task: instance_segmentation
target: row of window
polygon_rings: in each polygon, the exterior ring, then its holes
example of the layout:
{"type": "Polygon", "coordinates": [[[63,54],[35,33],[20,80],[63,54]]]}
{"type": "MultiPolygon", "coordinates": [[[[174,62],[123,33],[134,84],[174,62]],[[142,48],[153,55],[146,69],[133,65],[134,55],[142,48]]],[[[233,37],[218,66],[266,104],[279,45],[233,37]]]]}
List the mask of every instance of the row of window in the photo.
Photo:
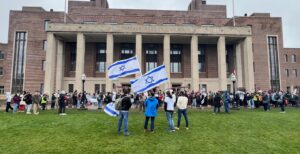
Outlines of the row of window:
{"type": "MultiPolygon", "coordinates": [[[[292,69],[291,72],[291,77],[297,77],[298,73],[297,75],[297,69],[292,69]]],[[[290,70],[289,69],[285,69],[285,73],[286,77],[290,77],[290,70]]]]}
{"type": "MultiPolygon", "coordinates": [[[[177,24],[175,23],[167,23],[159,24],[146,22],[142,25],[149,26],[161,25],[170,26],[180,25],[191,26],[196,26],[196,24],[190,23],[177,24]]],[[[99,22],[93,21],[83,21],[82,24],[96,24],[99,22]]],[[[117,25],[121,23],[113,22],[106,22],[103,24],[108,25],[117,25]]],[[[133,22],[124,22],[123,25],[136,25],[139,23],[133,22]]],[[[200,26],[209,27],[214,26],[214,24],[203,24],[200,26]]]]}
{"type": "MultiPolygon", "coordinates": [[[[296,63],[297,62],[297,58],[296,55],[293,54],[291,57],[291,63],[296,63]]],[[[285,59],[285,62],[288,62],[289,60],[288,55],[286,54],[284,55],[285,59]]]]}
{"type": "MultiPolygon", "coordinates": [[[[106,86],[105,84],[95,84],[94,87],[94,92],[96,93],[101,92],[105,93],[106,91],[105,92],[106,86]]],[[[68,84],[68,91],[69,93],[73,93],[75,91],[74,86],[74,84],[68,84]]]]}

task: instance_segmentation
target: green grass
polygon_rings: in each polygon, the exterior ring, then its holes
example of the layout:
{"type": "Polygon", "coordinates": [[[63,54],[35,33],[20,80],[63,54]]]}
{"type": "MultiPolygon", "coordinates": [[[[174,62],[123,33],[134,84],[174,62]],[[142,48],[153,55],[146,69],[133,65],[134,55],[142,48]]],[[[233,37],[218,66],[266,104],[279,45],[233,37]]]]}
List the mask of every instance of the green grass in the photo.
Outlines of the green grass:
{"type": "MultiPolygon", "coordinates": [[[[214,116],[210,110],[189,110],[189,114],[190,130],[182,129],[174,133],[166,132],[167,124],[164,112],[160,111],[155,123],[155,133],[144,133],[143,127],[144,119],[144,114],[134,111],[129,113],[129,130],[132,134],[128,137],[117,134],[117,118],[107,116],[105,113],[97,111],[87,111],[67,110],[68,115],[63,117],[56,115],[57,111],[51,111],[41,112],[38,116],[21,113],[14,114],[10,113],[0,113],[0,153],[70,153],[135,153],[139,154],[144,153],[247,153],[282,153],[293,154],[300,153],[300,109],[292,108],[288,108],[286,114],[280,114],[278,109],[274,109],[269,112],[263,112],[262,109],[251,111],[247,110],[233,111],[229,114],[222,113],[214,116]]],[[[173,122],[177,123],[177,113],[173,122]]]]}

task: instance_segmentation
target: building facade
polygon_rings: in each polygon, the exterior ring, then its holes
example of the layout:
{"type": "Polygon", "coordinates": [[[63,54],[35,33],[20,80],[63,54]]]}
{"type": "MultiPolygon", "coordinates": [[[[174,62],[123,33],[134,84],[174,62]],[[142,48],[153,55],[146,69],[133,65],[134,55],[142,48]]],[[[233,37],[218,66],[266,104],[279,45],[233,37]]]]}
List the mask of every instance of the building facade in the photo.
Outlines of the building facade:
{"type": "Polygon", "coordinates": [[[8,44],[0,44],[0,48],[4,54],[3,63],[0,62],[0,74],[2,66],[3,75],[0,80],[4,91],[10,91],[14,93],[22,90],[52,92],[59,90],[72,91],[76,90],[81,91],[83,84],[80,76],[86,73],[85,91],[92,93],[98,91],[112,91],[124,86],[130,86],[129,82],[136,76],[131,76],[112,81],[108,80],[106,68],[115,61],[135,56],[139,59],[142,69],[142,74],[160,65],[165,65],[170,78],[169,82],[159,88],[184,88],[194,90],[205,89],[209,91],[228,90],[235,88],[243,88],[249,91],[274,89],[275,90],[292,90],[300,86],[297,72],[300,65],[297,59],[299,55],[299,49],[287,49],[283,47],[282,22],[280,17],[272,17],[267,13],[254,13],[250,16],[236,17],[234,26],[233,20],[226,17],[226,5],[207,5],[205,0],[192,0],[186,11],[141,10],[127,9],[110,9],[107,0],[92,0],[90,1],[68,1],[68,13],[49,11],[36,7],[25,7],[20,11],[11,11],[10,16],[8,44]],[[236,72],[237,79],[235,87],[229,77],[232,72],[236,72]]]}

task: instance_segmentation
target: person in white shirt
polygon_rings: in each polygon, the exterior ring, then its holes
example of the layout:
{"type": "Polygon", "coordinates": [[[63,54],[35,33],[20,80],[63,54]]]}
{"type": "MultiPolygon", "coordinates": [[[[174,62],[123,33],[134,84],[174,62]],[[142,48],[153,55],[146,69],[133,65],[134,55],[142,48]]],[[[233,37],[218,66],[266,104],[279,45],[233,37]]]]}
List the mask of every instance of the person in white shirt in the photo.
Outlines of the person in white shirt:
{"type": "Polygon", "coordinates": [[[181,91],[177,101],[178,112],[178,116],[177,127],[174,128],[178,130],[179,130],[181,121],[181,119],[182,113],[185,119],[186,124],[186,128],[187,130],[189,129],[188,126],[188,122],[187,109],[188,99],[186,95],[185,96],[184,92],[181,91]]]}
{"type": "Polygon", "coordinates": [[[175,100],[173,100],[173,98],[169,90],[168,92],[167,90],[166,95],[166,96],[164,100],[165,104],[166,118],[167,116],[168,126],[168,130],[171,132],[175,132],[175,130],[173,118],[174,106],[175,100]]]}
{"type": "Polygon", "coordinates": [[[10,92],[6,92],[6,112],[9,112],[9,109],[13,110],[12,106],[11,108],[11,103],[12,97],[10,92]]]}

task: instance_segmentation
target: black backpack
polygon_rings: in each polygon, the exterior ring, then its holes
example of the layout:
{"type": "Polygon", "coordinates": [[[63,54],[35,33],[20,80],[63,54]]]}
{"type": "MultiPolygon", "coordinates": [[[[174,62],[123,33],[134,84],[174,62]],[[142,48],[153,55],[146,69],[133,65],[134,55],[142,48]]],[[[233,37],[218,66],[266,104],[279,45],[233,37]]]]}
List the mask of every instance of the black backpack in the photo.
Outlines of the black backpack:
{"type": "Polygon", "coordinates": [[[279,100],[280,98],[280,96],[277,92],[275,95],[275,100],[279,100]]]}

